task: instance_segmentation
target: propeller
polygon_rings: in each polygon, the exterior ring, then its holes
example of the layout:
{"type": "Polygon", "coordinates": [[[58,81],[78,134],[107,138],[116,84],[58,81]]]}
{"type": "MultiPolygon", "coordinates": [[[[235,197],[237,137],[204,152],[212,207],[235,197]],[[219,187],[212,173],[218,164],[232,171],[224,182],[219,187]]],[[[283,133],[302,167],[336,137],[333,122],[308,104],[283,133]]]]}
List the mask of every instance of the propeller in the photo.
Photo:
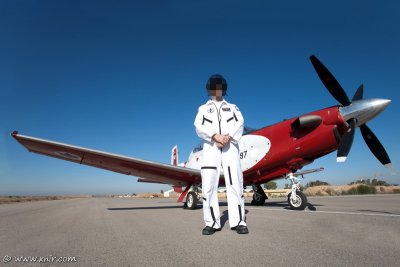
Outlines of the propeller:
{"type": "MultiPolygon", "coordinates": [[[[363,85],[360,85],[353,97],[351,103],[346,93],[332,74],[319,60],[316,56],[312,55],[310,59],[319,77],[324,85],[333,97],[344,107],[350,106],[355,101],[363,100],[363,92],[364,90],[363,85]]],[[[390,166],[391,161],[386,151],[378,139],[366,124],[360,125],[360,127],[363,138],[370,150],[381,163],[386,166],[390,166]]],[[[348,126],[348,131],[343,134],[338,147],[337,156],[337,162],[344,162],[349,154],[353,141],[357,124],[357,118],[351,118],[347,120],[348,126]]],[[[390,102],[389,100],[386,105],[390,102]]]]}
{"type": "Polygon", "coordinates": [[[351,104],[351,103],[347,95],[341,86],[335,78],[325,66],[313,55],[310,58],[310,59],[319,77],[332,96],[340,103],[344,106],[347,106],[351,104]]]}
{"type": "Polygon", "coordinates": [[[337,161],[339,162],[343,162],[346,160],[351,148],[353,141],[355,133],[356,127],[356,119],[353,118],[348,121],[349,125],[348,131],[343,135],[339,144],[337,155],[337,161]]]}
{"type": "Polygon", "coordinates": [[[363,85],[364,84],[360,85],[352,99],[352,101],[361,100],[363,97],[363,85]]]}
{"type": "Polygon", "coordinates": [[[366,124],[360,126],[361,131],[363,138],[371,151],[380,162],[384,165],[390,164],[391,162],[389,157],[383,146],[378,139],[366,124]]]}

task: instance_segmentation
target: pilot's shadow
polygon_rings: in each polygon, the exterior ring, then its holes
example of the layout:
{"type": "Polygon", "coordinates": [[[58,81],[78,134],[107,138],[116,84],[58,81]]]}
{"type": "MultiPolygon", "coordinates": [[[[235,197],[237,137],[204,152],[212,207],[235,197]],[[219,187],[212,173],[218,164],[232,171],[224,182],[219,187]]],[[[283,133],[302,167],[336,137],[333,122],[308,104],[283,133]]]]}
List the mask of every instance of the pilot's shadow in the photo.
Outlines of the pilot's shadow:
{"type": "MultiPolygon", "coordinates": [[[[228,212],[228,210],[224,210],[222,213],[222,216],[220,218],[221,228],[223,228],[225,224],[229,219],[228,212]]],[[[249,211],[247,210],[245,210],[245,214],[248,214],[249,211]]]]}

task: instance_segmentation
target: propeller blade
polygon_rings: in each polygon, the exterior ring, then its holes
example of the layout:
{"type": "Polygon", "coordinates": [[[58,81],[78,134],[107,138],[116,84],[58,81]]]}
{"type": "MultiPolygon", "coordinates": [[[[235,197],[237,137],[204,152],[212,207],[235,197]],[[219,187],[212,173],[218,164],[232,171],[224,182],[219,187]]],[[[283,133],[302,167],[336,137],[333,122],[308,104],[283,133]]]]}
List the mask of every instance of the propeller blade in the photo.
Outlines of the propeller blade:
{"type": "Polygon", "coordinates": [[[360,126],[361,132],[364,139],[369,148],[374,155],[385,167],[389,167],[391,163],[391,162],[388,155],[386,151],[378,139],[370,129],[369,127],[364,124],[364,125],[360,126]]]}
{"type": "Polygon", "coordinates": [[[316,56],[312,55],[310,59],[319,77],[324,85],[333,97],[340,103],[344,106],[346,106],[350,105],[350,101],[347,95],[341,86],[335,78],[323,64],[318,60],[316,56]]]}
{"type": "Polygon", "coordinates": [[[349,125],[348,131],[343,135],[339,144],[337,155],[337,162],[345,162],[345,160],[346,160],[352,145],[355,133],[356,127],[356,119],[353,118],[348,121],[349,125]]]}
{"type": "Polygon", "coordinates": [[[361,100],[363,97],[363,84],[361,84],[354,95],[352,99],[352,101],[359,100],[361,100]]]}

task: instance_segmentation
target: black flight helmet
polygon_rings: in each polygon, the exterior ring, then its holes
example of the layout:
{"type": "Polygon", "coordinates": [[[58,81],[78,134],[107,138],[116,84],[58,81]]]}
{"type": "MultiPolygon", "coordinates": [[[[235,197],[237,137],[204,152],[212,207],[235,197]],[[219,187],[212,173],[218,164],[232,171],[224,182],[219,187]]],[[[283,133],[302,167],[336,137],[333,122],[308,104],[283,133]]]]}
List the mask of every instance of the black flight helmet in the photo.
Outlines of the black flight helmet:
{"type": "Polygon", "coordinates": [[[222,95],[224,96],[226,95],[227,87],[227,83],[225,79],[222,75],[218,74],[211,75],[207,82],[206,87],[208,94],[210,90],[216,90],[217,86],[218,85],[222,85],[222,95]]]}

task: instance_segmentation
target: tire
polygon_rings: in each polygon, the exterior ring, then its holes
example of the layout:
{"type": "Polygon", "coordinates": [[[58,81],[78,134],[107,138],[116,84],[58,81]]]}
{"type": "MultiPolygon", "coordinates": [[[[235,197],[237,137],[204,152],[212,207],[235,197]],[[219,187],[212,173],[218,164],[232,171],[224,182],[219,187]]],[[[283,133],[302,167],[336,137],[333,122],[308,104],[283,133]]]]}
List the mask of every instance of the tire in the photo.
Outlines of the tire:
{"type": "Polygon", "coordinates": [[[198,198],[196,193],[192,191],[188,193],[186,199],[186,208],[192,210],[193,210],[197,208],[198,198]]]}
{"type": "Polygon", "coordinates": [[[290,206],[291,209],[296,210],[303,210],[306,208],[307,204],[307,199],[303,192],[299,191],[296,191],[296,200],[295,202],[291,200],[291,194],[293,193],[289,193],[288,198],[288,202],[290,206]]]}
{"type": "Polygon", "coordinates": [[[263,206],[264,205],[266,200],[263,195],[254,193],[253,195],[253,199],[251,203],[251,205],[259,206],[263,206]]]}

